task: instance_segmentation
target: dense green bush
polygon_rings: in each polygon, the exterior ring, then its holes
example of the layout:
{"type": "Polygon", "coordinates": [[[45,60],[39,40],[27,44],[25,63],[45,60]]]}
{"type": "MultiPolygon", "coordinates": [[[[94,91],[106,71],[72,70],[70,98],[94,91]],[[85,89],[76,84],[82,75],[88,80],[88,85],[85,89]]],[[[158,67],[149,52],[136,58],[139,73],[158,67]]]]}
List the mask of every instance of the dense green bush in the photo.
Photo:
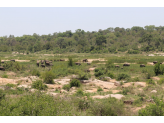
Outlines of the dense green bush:
{"type": "Polygon", "coordinates": [[[70,83],[70,87],[80,87],[81,85],[80,81],[77,79],[72,79],[70,83]]]}
{"type": "Polygon", "coordinates": [[[50,71],[46,72],[45,71],[44,82],[47,84],[54,84],[54,81],[53,80],[55,77],[54,73],[53,73],[50,71]]]}
{"type": "Polygon", "coordinates": [[[157,97],[154,97],[154,100],[155,104],[150,104],[147,106],[145,107],[147,108],[140,109],[138,113],[140,117],[141,116],[164,116],[164,102],[163,101],[159,101],[161,100],[157,97]]]}
{"type": "Polygon", "coordinates": [[[91,111],[94,116],[119,116],[124,115],[125,109],[124,111],[123,103],[115,98],[111,97],[107,99],[104,99],[100,102],[96,103],[98,102],[92,102],[92,106],[91,104],[89,110],[91,111]]]}
{"type": "Polygon", "coordinates": [[[89,74],[81,72],[80,71],[78,75],[80,80],[88,80],[90,76],[89,74]]]}
{"type": "Polygon", "coordinates": [[[154,67],[154,71],[156,75],[160,74],[161,70],[160,69],[160,63],[156,63],[154,67]]]}
{"type": "Polygon", "coordinates": [[[128,50],[128,53],[131,54],[139,54],[140,51],[136,50],[128,50]]]}
{"type": "Polygon", "coordinates": [[[5,70],[14,71],[18,71],[23,70],[21,69],[25,67],[19,64],[21,63],[17,62],[13,62],[9,61],[11,62],[6,62],[3,64],[3,68],[4,66],[5,70]]]}
{"type": "Polygon", "coordinates": [[[70,88],[70,84],[67,84],[63,86],[63,89],[69,91],[71,87],[70,88]]]}
{"type": "Polygon", "coordinates": [[[130,79],[130,76],[128,74],[122,73],[123,74],[118,74],[117,80],[125,80],[126,78],[126,80],[130,79]]]}
{"type": "Polygon", "coordinates": [[[100,87],[98,87],[97,90],[97,92],[103,91],[104,90],[100,87]]]}
{"type": "Polygon", "coordinates": [[[109,72],[107,72],[107,76],[113,79],[115,78],[115,75],[113,73],[109,72]]]}
{"type": "Polygon", "coordinates": [[[68,60],[68,66],[73,66],[73,62],[72,57],[69,57],[68,60]]]}
{"type": "Polygon", "coordinates": [[[8,75],[7,74],[3,74],[2,77],[3,78],[8,78],[8,75]]]}
{"type": "Polygon", "coordinates": [[[36,69],[35,69],[31,71],[31,74],[34,76],[40,76],[41,74],[39,73],[41,72],[36,69]]]}
{"type": "Polygon", "coordinates": [[[113,65],[112,61],[108,60],[105,65],[107,69],[108,70],[114,67],[114,63],[113,65]]]}
{"type": "Polygon", "coordinates": [[[159,84],[163,84],[164,82],[164,78],[162,78],[158,81],[156,82],[159,84]]]}
{"type": "Polygon", "coordinates": [[[83,96],[84,94],[84,92],[80,89],[78,89],[76,93],[76,96],[83,96]]]}
{"type": "Polygon", "coordinates": [[[33,82],[32,83],[32,88],[34,88],[40,90],[46,90],[48,88],[47,85],[46,85],[41,81],[43,80],[37,80],[33,82]]]}
{"type": "Polygon", "coordinates": [[[148,79],[147,82],[148,84],[152,84],[155,85],[155,83],[152,79],[148,79]]]}

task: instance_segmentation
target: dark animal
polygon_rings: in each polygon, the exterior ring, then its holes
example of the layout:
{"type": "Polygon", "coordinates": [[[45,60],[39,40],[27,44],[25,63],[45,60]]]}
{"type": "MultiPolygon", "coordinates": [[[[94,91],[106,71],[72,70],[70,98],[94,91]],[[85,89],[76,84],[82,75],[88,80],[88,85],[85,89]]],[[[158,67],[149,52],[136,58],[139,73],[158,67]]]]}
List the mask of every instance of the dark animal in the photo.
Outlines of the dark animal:
{"type": "Polygon", "coordinates": [[[90,70],[83,70],[86,72],[90,72],[90,70]]]}
{"type": "Polygon", "coordinates": [[[1,61],[1,63],[4,63],[4,61],[1,61]]]}
{"type": "Polygon", "coordinates": [[[91,65],[90,61],[89,63],[88,61],[87,65],[91,65]]]}
{"type": "Polygon", "coordinates": [[[60,61],[66,61],[64,59],[60,59],[60,61]]]}
{"type": "Polygon", "coordinates": [[[87,59],[83,59],[83,62],[88,62],[88,60],[87,59]]]}
{"type": "Polygon", "coordinates": [[[41,64],[44,64],[44,60],[41,60],[41,64]]]}
{"type": "Polygon", "coordinates": [[[153,61],[154,64],[159,63],[157,61],[153,61]]]}
{"type": "Polygon", "coordinates": [[[161,65],[163,62],[160,62],[161,65]]]}
{"type": "Polygon", "coordinates": [[[45,65],[44,64],[40,64],[42,65],[40,66],[45,68],[45,65]]]}
{"type": "Polygon", "coordinates": [[[14,59],[9,60],[15,62],[15,59],[14,59]]]}
{"type": "Polygon", "coordinates": [[[45,62],[50,62],[48,60],[44,60],[45,64],[47,63],[45,62]]]}
{"type": "Polygon", "coordinates": [[[145,65],[143,64],[141,64],[140,67],[145,67],[145,65]]]}
{"type": "Polygon", "coordinates": [[[5,68],[1,66],[0,66],[0,70],[3,70],[4,72],[5,68]]]}
{"type": "Polygon", "coordinates": [[[50,66],[50,63],[49,62],[45,62],[46,67],[47,66],[50,66]]]}
{"type": "Polygon", "coordinates": [[[124,66],[130,66],[130,64],[126,63],[124,64],[122,65],[124,66]]]}
{"type": "Polygon", "coordinates": [[[37,63],[36,63],[39,68],[39,62],[37,60],[37,63]]]}
{"type": "Polygon", "coordinates": [[[81,63],[76,62],[75,64],[77,65],[81,65],[81,63]]]}
{"type": "Polygon", "coordinates": [[[115,68],[120,68],[120,66],[119,65],[115,65],[115,68]]]}
{"type": "Polygon", "coordinates": [[[124,101],[125,104],[133,104],[133,101],[129,100],[128,101],[124,101]]]}

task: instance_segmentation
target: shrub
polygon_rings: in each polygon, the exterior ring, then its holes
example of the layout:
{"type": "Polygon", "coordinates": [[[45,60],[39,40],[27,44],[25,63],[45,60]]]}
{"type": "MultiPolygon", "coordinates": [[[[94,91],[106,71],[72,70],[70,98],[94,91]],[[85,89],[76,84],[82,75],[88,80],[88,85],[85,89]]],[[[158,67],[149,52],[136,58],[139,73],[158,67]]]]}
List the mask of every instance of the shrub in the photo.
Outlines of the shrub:
{"type": "Polygon", "coordinates": [[[103,91],[104,90],[100,87],[98,87],[97,92],[103,91]]]}
{"type": "Polygon", "coordinates": [[[164,82],[164,78],[162,78],[158,81],[156,82],[159,84],[163,84],[164,82]]]}
{"type": "Polygon", "coordinates": [[[34,76],[40,76],[41,75],[39,71],[35,69],[31,71],[31,74],[34,76]]]}
{"type": "Polygon", "coordinates": [[[9,88],[14,87],[16,86],[16,85],[8,83],[7,85],[6,83],[6,87],[11,87],[9,88]]]}
{"type": "Polygon", "coordinates": [[[73,64],[72,57],[69,57],[68,60],[68,66],[73,66],[73,64]]]}
{"type": "Polygon", "coordinates": [[[3,67],[6,69],[4,70],[15,71],[19,71],[23,68],[22,67],[19,62],[13,62],[9,61],[11,62],[5,62],[3,65],[3,67]]]}
{"type": "Polygon", "coordinates": [[[160,63],[156,63],[154,67],[154,71],[156,75],[160,74],[161,70],[160,69],[160,63]]]}
{"type": "Polygon", "coordinates": [[[148,79],[147,82],[148,84],[152,84],[155,85],[155,83],[152,79],[148,79]]]}
{"type": "Polygon", "coordinates": [[[71,87],[70,88],[70,84],[67,84],[63,86],[63,89],[69,91],[71,87]]]}
{"type": "Polygon", "coordinates": [[[132,82],[135,82],[140,81],[138,77],[136,77],[132,79],[132,82]]]}
{"type": "Polygon", "coordinates": [[[0,101],[5,98],[5,93],[3,92],[4,91],[0,89],[0,101]]]}
{"type": "Polygon", "coordinates": [[[114,64],[109,60],[108,60],[105,65],[107,69],[110,69],[114,67],[114,64]]]}
{"type": "Polygon", "coordinates": [[[2,78],[8,78],[8,75],[4,74],[3,76],[2,74],[2,78]]]}
{"type": "Polygon", "coordinates": [[[124,88],[122,92],[123,95],[128,95],[126,94],[130,91],[129,90],[128,88],[124,88]]]}
{"type": "Polygon", "coordinates": [[[109,73],[108,71],[107,76],[113,79],[114,78],[115,78],[114,74],[110,72],[109,73]]]}
{"type": "Polygon", "coordinates": [[[128,79],[130,78],[130,76],[126,74],[122,73],[123,74],[119,74],[117,78],[117,80],[128,79]]]}
{"type": "Polygon", "coordinates": [[[99,71],[94,73],[95,76],[98,77],[104,74],[105,73],[101,70],[99,70],[99,71]]]}
{"type": "Polygon", "coordinates": [[[47,87],[48,89],[47,85],[45,85],[41,80],[37,80],[32,83],[32,88],[34,88],[40,90],[46,90],[47,87]]]}
{"type": "Polygon", "coordinates": [[[88,80],[90,76],[89,75],[89,74],[81,72],[78,74],[80,80],[88,80]]]}
{"type": "Polygon", "coordinates": [[[54,84],[53,78],[54,80],[55,76],[51,71],[47,71],[49,72],[45,72],[44,82],[47,84],[54,84]]]}
{"type": "Polygon", "coordinates": [[[147,108],[140,109],[138,113],[140,117],[141,116],[164,116],[164,102],[163,101],[159,101],[161,100],[157,97],[154,97],[154,100],[155,104],[150,104],[147,106],[145,107],[147,108]]]}
{"type": "Polygon", "coordinates": [[[84,94],[82,90],[80,89],[78,89],[76,93],[76,96],[83,96],[84,94]]]}
{"type": "Polygon", "coordinates": [[[73,79],[70,83],[70,87],[80,87],[81,85],[80,81],[76,79],[73,79]]]}
{"type": "Polygon", "coordinates": [[[84,100],[80,100],[78,104],[78,108],[82,110],[88,109],[90,107],[90,103],[88,101],[84,100]]]}
{"type": "Polygon", "coordinates": [[[111,97],[106,99],[105,99],[100,102],[94,101],[96,102],[93,102],[89,109],[91,110],[92,115],[97,116],[119,116],[124,115],[124,111],[125,113],[124,109],[123,104],[122,102],[118,100],[113,97],[111,97]]]}

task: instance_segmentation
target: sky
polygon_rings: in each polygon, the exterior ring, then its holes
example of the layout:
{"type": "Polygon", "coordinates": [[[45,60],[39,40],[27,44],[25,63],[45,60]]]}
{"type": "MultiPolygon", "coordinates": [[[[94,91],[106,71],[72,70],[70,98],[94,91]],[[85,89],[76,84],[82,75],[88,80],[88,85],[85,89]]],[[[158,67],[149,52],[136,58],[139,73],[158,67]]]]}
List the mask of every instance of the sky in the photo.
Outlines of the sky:
{"type": "Polygon", "coordinates": [[[7,36],[12,35],[16,36],[29,35],[33,35],[33,33],[38,33],[36,34],[43,35],[52,34],[56,32],[65,32],[66,30],[70,30],[74,33],[76,29],[81,29],[85,31],[97,31],[100,29],[104,30],[110,27],[130,28],[134,26],[138,26],[143,27],[147,25],[164,26],[164,18],[163,14],[164,10],[164,7],[0,7],[0,37],[3,36],[7,36]]]}

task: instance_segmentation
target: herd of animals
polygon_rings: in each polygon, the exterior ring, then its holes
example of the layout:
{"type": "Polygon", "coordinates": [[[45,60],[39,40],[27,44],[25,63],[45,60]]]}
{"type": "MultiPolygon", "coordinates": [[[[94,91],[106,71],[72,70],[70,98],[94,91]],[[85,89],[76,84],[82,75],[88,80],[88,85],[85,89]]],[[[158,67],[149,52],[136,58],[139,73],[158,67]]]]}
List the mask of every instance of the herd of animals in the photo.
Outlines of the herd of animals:
{"type": "MultiPolygon", "coordinates": [[[[53,66],[52,61],[51,59],[51,61],[47,60],[42,60],[38,61],[38,59],[36,65],[39,67],[40,66],[44,68],[48,66],[53,66]]],[[[87,65],[91,65],[91,63],[87,61],[89,60],[87,59],[83,59],[82,61],[87,63],[87,65]]],[[[124,63],[122,68],[121,66],[121,68],[122,70],[124,66],[130,66],[130,64],[129,63],[124,63]]],[[[6,69],[2,66],[0,66],[0,70],[4,70],[3,71],[6,69]]],[[[81,65],[81,63],[79,62],[75,62],[76,65],[81,65]]],[[[115,65],[115,68],[120,68],[120,66],[119,65],[115,65]]],[[[9,61],[14,62],[15,62],[15,59],[12,59],[9,61]]],[[[145,65],[143,64],[141,64],[140,67],[145,67],[145,65]]],[[[66,61],[63,59],[59,59],[61,60],[56,60],[59,61],[66,61]]],[[[90,72],[90,70],[85,70],[85,72],[90,72]]],[[[155,64],[159,62],[155,61],[153,63],[155,64]]],[[[1,61],[1,63],[4,63],[4,61],[1,61]]],[[[163,62],[159,63],[162,64],[162,63],[163,62]]]]}

